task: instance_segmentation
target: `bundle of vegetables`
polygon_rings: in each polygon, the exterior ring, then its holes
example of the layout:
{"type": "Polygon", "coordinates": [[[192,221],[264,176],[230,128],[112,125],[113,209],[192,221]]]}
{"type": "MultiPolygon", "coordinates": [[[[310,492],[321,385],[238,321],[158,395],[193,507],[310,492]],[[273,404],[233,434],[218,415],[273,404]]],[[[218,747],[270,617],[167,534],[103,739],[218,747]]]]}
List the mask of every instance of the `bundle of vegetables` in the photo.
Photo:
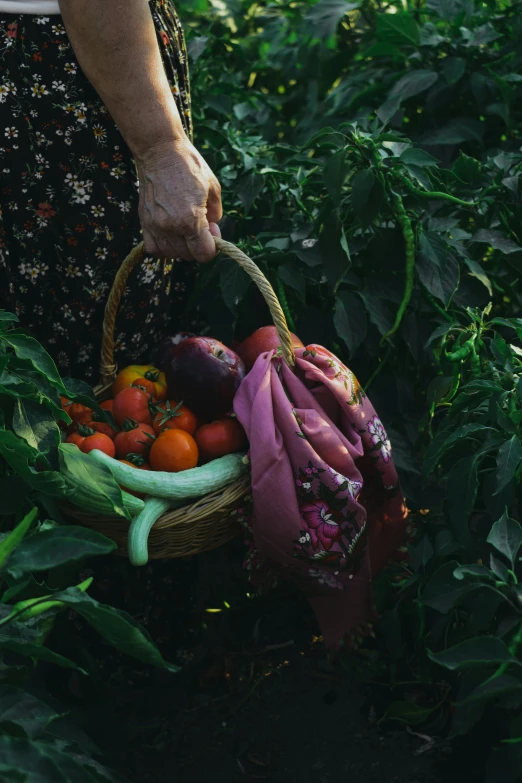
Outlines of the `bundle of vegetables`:
{"type": "Polygon", "coordinates": [[[121,370],[112,384],[110,397],[99,404],[98,410],[62,396],[62,409],[72,421],[64,434],[64,442],[60,447],[61,469],[72,492],[68,500],[86,512],[104,515],[110,513],[103,493],[93,497],[84,487],[82,472],[95,476],[98,486],[116,488],[120,495],[111,497],[115,512],[131,520],[128,536],[129,558],[134,565],[144,565],[148,560],[148,539],[151,528],[164,513],[229,486],[247,472],[246,439],[244,431],[232,412],[233,398],[241,382],[259,354],[278,346],[279,340],[275,327],[265,327],[246,340],[235,352],[213,338],[182,335],[166,338],[161,345],[154,365],[131,365],[121,370]]]}

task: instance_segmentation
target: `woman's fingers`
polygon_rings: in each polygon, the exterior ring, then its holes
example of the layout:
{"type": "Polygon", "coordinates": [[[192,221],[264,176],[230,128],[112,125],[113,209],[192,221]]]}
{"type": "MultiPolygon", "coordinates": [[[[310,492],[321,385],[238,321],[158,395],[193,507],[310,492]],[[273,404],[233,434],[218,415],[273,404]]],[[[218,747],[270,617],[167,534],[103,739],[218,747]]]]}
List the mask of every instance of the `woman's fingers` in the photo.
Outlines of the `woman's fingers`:
{"type": "Polygon", "coordinates": [[[221,187],[218,181],[213,174],[210,179],[207,203],[207,218],[209,222],[218,224],[223,217],[223,213],[221,197],[221,187]]]}
{"type": "Polygon", "coordinates": [[[185,237],[188,248],[195,260],[201,263],[205,263],[211,260],[215,257],[217,251],[215,245],[208,222],[205,218],[205,224],[201,224],[201,229],[200,226],[196,232],[185,237]]]}

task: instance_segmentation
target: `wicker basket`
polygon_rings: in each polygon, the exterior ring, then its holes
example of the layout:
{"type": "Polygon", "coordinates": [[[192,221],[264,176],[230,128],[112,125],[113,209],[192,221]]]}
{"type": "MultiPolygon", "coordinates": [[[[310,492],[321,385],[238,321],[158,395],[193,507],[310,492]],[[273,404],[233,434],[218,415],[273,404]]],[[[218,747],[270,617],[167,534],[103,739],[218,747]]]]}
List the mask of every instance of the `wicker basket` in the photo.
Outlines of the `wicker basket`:
{"type": "MultiPolygon", "coordinates": [[[[250,477],[243,477],[234,483],[217,492],[212,493],[190,504],[164,513],[150,531],[148,543],[149,559],[160,559],[186,557],[217,548],[236,536],[240,529],[236,512],[244,503],[250,487],[250,477]]],[[[100,371],[100,385],[94,389],[96,398],[101,401],[110,397],[111,385],[118,371],[114,361],[114,333],[117,310],[128,279],[135,266],[143,261],[145,255],[142,243],[128,255],[116,275],[106,306],[104,319],[100,371]]],[[[254,281],[267,303],[281,342],[283,358],[289,366],[294,366],[295,358],[290,335],[284,314],[271,285],[253,261],[235,246],[219,238],[215,238],[217,249],[238,263],[254,281]]],[[[76,523],[98,531],[116,542],[118,555],[127,556],[127,543],[128,521],[118,518],[93,516],[68,504],[63,506],[64,515],[76,523]]]]}

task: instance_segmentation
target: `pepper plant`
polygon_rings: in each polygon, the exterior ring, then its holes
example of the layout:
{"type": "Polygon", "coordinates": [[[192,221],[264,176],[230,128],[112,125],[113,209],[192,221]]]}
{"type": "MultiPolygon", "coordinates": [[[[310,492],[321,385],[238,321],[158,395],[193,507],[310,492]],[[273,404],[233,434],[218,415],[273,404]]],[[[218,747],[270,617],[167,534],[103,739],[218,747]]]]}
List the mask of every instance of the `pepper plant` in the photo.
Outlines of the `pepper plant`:
{"type": "MultiPolygon", "coordinates": [[[[521,340],[520,141],[521,3],[430,0],[424,3],[348,2],[201,2],[180,7],[190,31],[197,141],[223,185],[225,237],[242,245],[272,281],[292,327],[305,343],[318,341],[333,349],[358,376],[386,424],[417,533],[406,569],[395,567],[381,578],[376,594],[381,617],[379,638],[392,698],[378,719],[409,723],[433,734],[472,738],[478,779],[518,781],[522,767],[518,702],[520,686],[520,508],[521,448],[519,375],[521,340]],[[398,684],[405,679],[413,684],[409,691],[398,684]]],[[[230,261],[220,260],[204,269],[191,305],[203,311],[210,332],[231,341],[268,322],[268,312],[251,283],[230,261]]]]}
{"type": "MultiPolygon", "coordinates": [[[[3,501],[0,510],[0,749],[0,779],[7,781],[31,779],[36,769],[42,782],[62,780],[93,782],[121,780],[82,749],[81,732],[64,732],[63,721],[67,711],[43,700],[38,694],[44,687],[42,666],[52,665],[87,678],[91,673],[84,664],[53,650],[57,635],[63,635],[62,615],[73,612],[79,615],[111,645],[144,663],[173,671],[178,669],[165,662],[149,635],[130,615],[94,600],[87,591],[93,580],[80,577],[86,558],[108,555],[115,550],[115,544],[104,536],[87,528],[67,524],[60,511],[59,501],[66,501],[70,491],[59,466],[60,427],[71,422],[62,407],[60,396],[98,408],[89,389],[74,381],[61,379],[51,358],[33,337],[18,328],[16,316],[0,310],[0,493],[3,501]],[[68,586],[76,576],[77,587],[68,586]]],[[[103,486],[93,485],[91,491],[104,491],[116,510],[121,504],[121,492],[115,483],[106,482],[103,486]]],[[[82,472],[80,464],[78,469],[86,482],[95,481],[92,470],[82,472]]],[[[75,471],[74,461],[69,460],[68,467],[75,471]]],[[[85,746],[92,744],[84,737],[85,746]]]]}

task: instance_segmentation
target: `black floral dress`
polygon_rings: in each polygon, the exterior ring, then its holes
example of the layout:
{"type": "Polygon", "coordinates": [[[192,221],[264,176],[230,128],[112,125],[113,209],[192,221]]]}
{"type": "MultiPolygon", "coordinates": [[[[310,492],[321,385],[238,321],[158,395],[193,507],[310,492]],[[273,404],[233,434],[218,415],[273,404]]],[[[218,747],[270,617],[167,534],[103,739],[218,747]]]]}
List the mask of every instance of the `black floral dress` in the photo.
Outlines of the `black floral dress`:
{"type": "MultiPolygon", "coordinates": [[[[140,238],[137,179],[131,154],[101,100],[80,69],[59,16],[0,15],[0,307],[17,312],[23,326],[32,330],[55,360],[62,374],[97,383],[102,323],[105,303],[118,267],[140,238]]],[[[197,558],[181,561],[154,561],[144,568],[134,570],[128,561],[111,555],[88,564],[87,573],[96,576],[90,594],[105,603],[125,609],[146,626],[165,653],[172,657],[181,634],[173,607],[186,608],[187,588],[198,569],[197,558]]],[[[199,325],[183,320],[184,304],[195,275],[196,264],[148,259],[132,274],[120,308],[116,331],[118,364],[147,358],[166,329],[197,329],[199,325]]],[[[169,0],[151,0],[150,7],[166,72],[187,134],[192,137],[189,83],[185,43],[181,25],[169,0]]],[[[126,659],[102,643],[95,656],[104,670],[117,667],[126,659]]],[[[101,640],[77,615],[74,622],[92,651],[101,640]]],[[[148,667],[136,667],[145,676],[148,667]]]]}
{"type": "MultiPolygon", "coordinates": [[[[80,69],[60,17],[0,14],[0,307],[17,313],[23,326],[32,330],[54,358],[62,374],[97,382],[104,306],[118,267],[140,237],[137,178],[131,154],[101,100],[80,69]]],[[[116,332],[116,363],[145,359],[166,330],[191,327],[183,321],[184,301],[195,271],[195,264],[147,258],[142,266],[134,271],[121,303],[116,332]]],[[[192,134],[189,83],[184,35],[176,13],[168,0],[151,0],[150,7],[167,76],[188,136],[192,134]]]]}

